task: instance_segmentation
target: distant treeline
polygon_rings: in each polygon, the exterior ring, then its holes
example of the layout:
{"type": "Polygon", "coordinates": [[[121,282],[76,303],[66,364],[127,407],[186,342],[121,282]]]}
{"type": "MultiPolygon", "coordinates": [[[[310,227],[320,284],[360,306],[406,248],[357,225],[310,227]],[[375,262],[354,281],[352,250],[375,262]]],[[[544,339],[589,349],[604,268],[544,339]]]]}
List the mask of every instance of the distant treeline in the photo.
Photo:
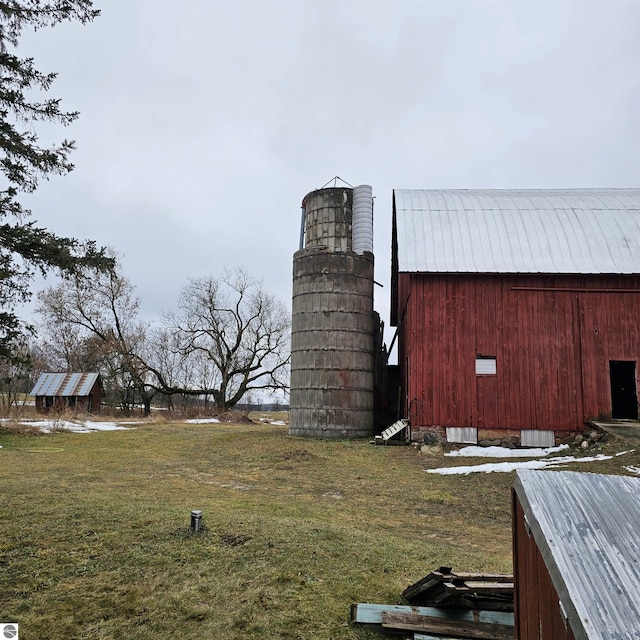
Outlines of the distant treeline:
{"type": "Polygon", "coordinates": [[[245,412],[250,412],[263,411],[268,412],[285,411],[289,411],[289,404],[276,403],[262,404],[244,404],[240,403],[240,404],[235,405],[234,409],[245,412]]]}

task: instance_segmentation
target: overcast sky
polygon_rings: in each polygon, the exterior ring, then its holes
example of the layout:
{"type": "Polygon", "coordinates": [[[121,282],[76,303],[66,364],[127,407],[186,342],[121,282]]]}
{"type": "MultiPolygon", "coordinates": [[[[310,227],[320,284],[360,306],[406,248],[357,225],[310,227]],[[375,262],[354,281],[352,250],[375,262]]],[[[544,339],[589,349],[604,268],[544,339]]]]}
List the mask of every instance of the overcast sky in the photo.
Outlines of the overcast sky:
{"type": "Polygon", "coordinates": [[[303,195],[339,176],[352,185],[372,184],[375,201],[376,281],[376,306],[388,325],[392,188],[488,188],[637,187],[640,165],[640,2],[617,0],[442,0],[96,0],[103,15],[90,25],[66,24],[24,36],[20,51],[35,57],[41,69],[60,73],[50,93],[63,99],[63,108],[81,111],[80,119],[67,130],[54,130],[55,136],[76,139],[75,172],[44,184],[28,202],[38,223],[62,235],[93,239],[122,253],[124,272],[137,289],[145,316],[153,318],[175,307],[177,295],[189,278],[221,274],[224,267],[244,266],[281,299],[290,304],[293,252],[298,249],[300,206],[303,195]]]}

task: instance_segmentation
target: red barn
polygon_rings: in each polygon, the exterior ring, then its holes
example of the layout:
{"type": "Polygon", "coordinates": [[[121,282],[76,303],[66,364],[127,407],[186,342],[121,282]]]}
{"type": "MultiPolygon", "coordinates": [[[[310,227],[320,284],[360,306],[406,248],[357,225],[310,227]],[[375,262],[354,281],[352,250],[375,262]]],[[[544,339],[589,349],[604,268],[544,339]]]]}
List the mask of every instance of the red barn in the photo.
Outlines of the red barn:
{"type": "Polygon", "coordinates": [[[510,439],[528,445],[551,445],[558,437],[583,430],[588,420],[638,419],[637,365],[640,358],[640,189],[578,189],[570,190],[395,190],[393,196],[391,325],[397,326],[401,414],[410,419],[413,433],[435,429],[445,431],[450,441],[463,442],[510,439]]]}

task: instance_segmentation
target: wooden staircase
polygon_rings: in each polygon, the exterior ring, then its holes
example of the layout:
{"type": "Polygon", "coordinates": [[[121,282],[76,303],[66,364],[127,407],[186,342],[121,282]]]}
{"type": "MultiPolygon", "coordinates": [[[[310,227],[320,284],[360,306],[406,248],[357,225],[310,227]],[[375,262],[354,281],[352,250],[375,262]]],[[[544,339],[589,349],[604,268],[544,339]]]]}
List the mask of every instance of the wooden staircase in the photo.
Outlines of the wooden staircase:
{"type": "Polygon", "coordinates": [[[410,438],[410,422],[406,419],[400,419],[386,429],[379,435],[375,435],[375,444],[387,444],[390,439],[406,430],[405,439],[407,442],[410,438]]]}

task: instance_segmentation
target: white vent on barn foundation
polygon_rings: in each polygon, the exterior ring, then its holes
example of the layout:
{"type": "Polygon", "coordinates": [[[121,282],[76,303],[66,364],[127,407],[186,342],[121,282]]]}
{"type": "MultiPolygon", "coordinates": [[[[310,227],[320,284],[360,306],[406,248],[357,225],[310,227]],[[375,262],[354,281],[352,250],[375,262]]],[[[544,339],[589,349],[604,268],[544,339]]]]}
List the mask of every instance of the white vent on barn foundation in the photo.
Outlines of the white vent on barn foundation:
{"type": "Polygon", "coordinates": [[[555,435],[553,430],[521,430],[521,446],[534,447],[551,447],[555,445],[555,435]]]}
{"type": "Polygon", "coordinates": [[[446,430],[447,441],[453,443],[477,444],[477,428],[469,427],[465,428],[461,427],[447,427],[446,430]]]}

